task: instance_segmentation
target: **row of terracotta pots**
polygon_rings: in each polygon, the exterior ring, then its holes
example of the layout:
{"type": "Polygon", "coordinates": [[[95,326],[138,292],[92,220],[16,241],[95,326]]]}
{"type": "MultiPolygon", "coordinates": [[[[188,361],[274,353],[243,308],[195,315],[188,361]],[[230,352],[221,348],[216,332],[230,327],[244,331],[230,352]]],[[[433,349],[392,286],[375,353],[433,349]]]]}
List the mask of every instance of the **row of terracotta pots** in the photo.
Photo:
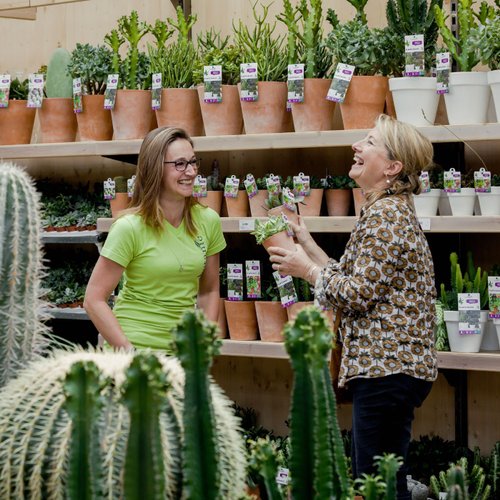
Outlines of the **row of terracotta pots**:
{"type": "MultiPolygon", "coordinates": [[[[161,96],[161,109],[155,112],[151,108],[151,92],[147,90],[117,90],[114,110],[104,110],[104,96],[82,96],[83,112],[74,114],[72,99],[46,98],[39,109],[40,132],[37,142],[69,142],[73,141],[141,139],[155,126],[178,126],[187,130],[191,136],[209,136],[320,130],[331,130],[334,126],[335,103],[325,99],[332,80],[326,79],[305,79],[305,103],[292,103],[291,112],[287,111],[287,82],[258,82],[259,99],[254,102],[240,102],[238,85],[222,85],[222,103],[204,103],[204,86],[193,89],[163,89],[161,96]]],[[[370,128],[376,116],[384,111],[388,88],[387,77],[354,77],[345,101],[340,107],[345,129],[370,128]]],[[[26,107],[27,101],[9,101],[9,107],[0,110],[0,144],[25,144],[31,142],[35,109],[26,107]],[[13,135],[18,129],[22,130],[21,135],[13,135]],[[21,125],[23,118],[27,123],[21,125]]]]}
{"type": "MultiPolygon", "coordinates": [[[[348,216],[350,212],[352,199],[354,202],[354,212],[357,217],[364,202],[364,196],[360,188],[353,189],[312,189],[310,196],[305,197],[304,203],[298,203],[298,211],[301,216],[320,216],[323,194],[323,192],[325,197],[328,216],[348,216]]],[[[223,216],[234,217],[265,217],[269,215],[269,211],[265,205],[265,200],[267,196],[267,191],[260,191],[250,199],[245,190],[239,190],[237,198],[225,198],[222,191],[207,191],[207,197],[199,198],[200,203],[210,207],[223,216]]]]}

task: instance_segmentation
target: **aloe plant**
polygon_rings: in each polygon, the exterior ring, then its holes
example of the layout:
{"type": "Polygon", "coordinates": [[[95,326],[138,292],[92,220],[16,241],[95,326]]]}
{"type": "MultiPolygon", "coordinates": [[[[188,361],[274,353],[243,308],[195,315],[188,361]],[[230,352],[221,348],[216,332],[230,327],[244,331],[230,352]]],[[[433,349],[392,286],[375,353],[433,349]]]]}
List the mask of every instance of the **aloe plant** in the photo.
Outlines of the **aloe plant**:
{"type": "Polygon", "coordinates": [[[41,281],[44,270],[42,263],[40,206],[39,196],[30,177],[16,165],[9,163],[0,163],[0,345],[0,388],[16,376],[18,371],[24,367],[48,343],[44,335],[48,330],[41,320],[40,311],[43,304],[41,297],[42,292],[41,281]]]}
{"type": "Polygon", "coordinates": [[[272,236],[288,229],[288,226],[283,217],[279,216],[272,216],[268,218],[263,220],[259,219],[255,219],[255,229],[250,233],[255,236],[257,244],[260,244],[271,236],[272,236]]]}

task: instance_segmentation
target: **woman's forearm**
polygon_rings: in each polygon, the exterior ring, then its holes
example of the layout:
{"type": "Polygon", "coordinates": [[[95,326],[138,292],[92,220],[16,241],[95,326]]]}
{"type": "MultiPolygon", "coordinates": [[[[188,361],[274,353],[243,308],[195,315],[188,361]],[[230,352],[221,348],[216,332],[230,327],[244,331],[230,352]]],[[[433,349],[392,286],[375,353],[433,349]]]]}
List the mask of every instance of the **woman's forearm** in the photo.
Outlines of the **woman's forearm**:
{"type": "Polygon", "coordinates": [[[214,322],[217,322],[219,311],[220,299],[218,290],[204,293],[198,295],[197,307],[203,311],[207,319],[214,322]]]}
{"type": "Polygon", "coordinates": [[[329,258],[327,254],[322,250],[312,238],[310,238],[301,245],[308,256],[315,264],[321,268],[325,267],[327,265],[329,258]]]}

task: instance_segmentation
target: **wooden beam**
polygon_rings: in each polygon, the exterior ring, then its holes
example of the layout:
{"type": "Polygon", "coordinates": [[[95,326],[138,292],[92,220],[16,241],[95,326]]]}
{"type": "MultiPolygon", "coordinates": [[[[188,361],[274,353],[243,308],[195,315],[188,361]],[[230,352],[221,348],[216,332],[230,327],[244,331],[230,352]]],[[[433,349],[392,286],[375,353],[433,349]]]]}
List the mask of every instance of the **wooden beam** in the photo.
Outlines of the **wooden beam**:
{"type": "Polygon", "coordinates": [[[0,0],[0,12],[5,11],[9,11],[15,9],[23,9],[55,5],[85,1],[89,0],[0,0]]]}
{"type": "Polygon", "coordinates": [[[86,0],[30,0],[30,6],[33,7],[49,6],[62,4],[79,2],[84,1],[88,1],[86,0]]]}
{"type": "Polygon", "coordinates": [[[0,11],[0,18],[10,18],[24,20],[36,20],[36,15],[37,9],[33,7],[34,8],[24,8],[5,10],[0,11]]]}
{"type": "Polygon", "coordinates": [[[30,7],[29,0],[0,0],[0,11],[7,10],[22,8],[28,8],[30,7]]]}

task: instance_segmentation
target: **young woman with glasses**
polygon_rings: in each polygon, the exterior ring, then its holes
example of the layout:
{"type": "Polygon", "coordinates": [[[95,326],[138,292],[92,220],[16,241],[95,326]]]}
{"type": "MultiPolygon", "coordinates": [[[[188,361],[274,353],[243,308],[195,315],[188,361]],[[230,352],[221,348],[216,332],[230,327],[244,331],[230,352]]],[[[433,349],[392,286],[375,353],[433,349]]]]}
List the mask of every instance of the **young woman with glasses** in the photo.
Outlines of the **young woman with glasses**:
{"type": "Polygon", "coordinates": [[[113,224],[87,286],[84,306],[90,318],[106,342],[114,348],[152,348],[171,352],[172,330],[186,309],[201,308],[209,320],[217,321],[219,302],[219,254],[226,246],[219,215],[212,210],[201,205],[192,196],[193,185],[200,163],[194,152],[192,140],[183,129],[164,127],[153,130],[145,138],[140,149],[133,196],[129,208],[123,212],[113,224]],[[123,284],[113,310],[108,306],[108,298],[124,276],[123,284]]]}

